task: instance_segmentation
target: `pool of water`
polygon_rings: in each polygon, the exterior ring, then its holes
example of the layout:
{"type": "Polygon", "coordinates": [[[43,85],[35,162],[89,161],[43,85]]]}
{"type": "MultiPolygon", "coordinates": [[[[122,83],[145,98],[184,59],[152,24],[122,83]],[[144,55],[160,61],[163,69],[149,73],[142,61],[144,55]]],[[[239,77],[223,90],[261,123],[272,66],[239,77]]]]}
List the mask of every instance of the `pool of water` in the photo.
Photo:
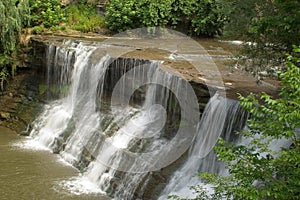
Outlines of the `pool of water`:
{"type": "Polygon", "coordinates": [[[72,193],[70,190],[71,184],[67,190],[64,186],[64,183],[74,177],[78,177],[79,172],[76,169],[61,162],[59,156],[55,155],[48,151],[34,150],[21,148],[15,145],[16,144],[21,143],[26,140],[24,137],[20,137],[14,132],[9,129],[0,126],[0,199],[32,199],[45,200],[60,199],[64,200],[69,199],[75,200],[86,199],[108,200],[108,198],[99,193],[84,193],[76,192],[76,187],[72,193]]]}

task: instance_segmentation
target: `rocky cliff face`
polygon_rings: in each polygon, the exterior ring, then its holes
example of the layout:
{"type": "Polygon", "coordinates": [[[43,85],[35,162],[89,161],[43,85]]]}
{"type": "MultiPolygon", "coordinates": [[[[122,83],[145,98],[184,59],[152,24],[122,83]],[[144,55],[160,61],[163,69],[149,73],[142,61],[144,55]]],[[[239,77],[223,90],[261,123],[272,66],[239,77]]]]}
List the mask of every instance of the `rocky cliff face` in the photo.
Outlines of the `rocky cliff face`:
{"type": "MultiPolygon", "coordinates": [[[[71,93],[72,100],[69,104],[80,100],[75,110],[80,112],[76,116],[71,118],[68,128],[73,129],[80,127],[87,123],[86,121],[81,123],[80,119],[86,119],[90,122],[89,116],[99,111],[106,116],[101,120],[100,125],[105,131],[105,137],[114,138],[113,134],[118,134],[113,124],[107,128],[106,123],[111,123],[110,108],[110,99],[117,82],[130,71],[138,66],[142,66],[155,69],[155,77],[168,85],[182,86],[182,80],[187,81],[196,95],[201,113],[210,99],[218,90],[222,95],[228,94],[235,98],[235,92],[249,91],[254,90],[252,79],[244,75],[235,76],[222,68],[218,68],[212,59],[219,59],[221,56],[209,55],[206,51],[202,54],[185,45],[185,52],[171,52],[170,46],[163,49],[154,48],[146,39],[140,43],[131,38],[129,44],[125,41],[110,41],[102,43],[83,41],[84,45],[80,45],[82,41],[56,37],[34,37],[31,41],[33,61],[31,66],[39,72],[39,77],[52,86],[47,93],[52,98],[58,98],[61,94],[57,94],[57,88],[63,86],[68,86],[72,70],[85,69],[84,73],[77,77],[79,81],[78,92],[71,93]],[[91,93],[86,91],[92,88],[96,91],[99,80],[101,80],[100,96],[102,105],[96,105],[99,91],[91,93]],[[91,71],[101,59],[105,58],[101,66],[104,71],[91,71]],[[77,63],[73,57],[73,49],[76,49],[77,57],[83,60],[84,68],[80,67],[82,63],[77,63]],[[101,72],[101,77],[93,82],[89,82],[94,76],[101,72]],[[80,109],[80,106],[82,102],[93,109],[80,109]],[[77,119],[80,125],[73,127],[72,118],[77,119]],[[192,68],[196,64],[202,65],[202,69],[192,68]],[[86,113],[87,117],[81,117],[87,110],[92,112],[86,113]],[[238,80],[244,80],[239,84],[238,80]]],[[[102,189],[112,196],[122,198],[124,194],[124,185],[133,184],[135,188],[125,188],[131,198],[152,199],[158,197],[162,189],[172,174],[187,158],[187,152],[171,164],[157,171],[148,172],[134,179],[122,171],[118,171],[113,169],[91,168],[91,174],[86,174],[95,177],[95,172],[99,171],[96,183],[101,186],[108,185],[102,189]]],[[[52,142],[48,143],[55,153],[66,152],[80,157],[71,164],[80,169],[87,169],[91,163],[97,158],[84,147],[76,151],[70,147],[82,145],[78,138],[70,136],[69,131],[60,134],[52,142]],[[68,136],[74,139],[69,141],[68,136]]],[[[157,98],[166,105],[167,114],[166,118],[167,130],[160,136],[164,139],[169,140],[175,137],[174,134],[181,124],[177,123],[181,117],[180,108],[177,97],[166,89],[157,87],[151,98],[154,102],[157,98]]],[[[146,102],[146,88],[140,87],[131,95],[130,104],[133,108],[142,107],[141,102],[146,102]]],[[[130,140],[129,150],[134,149],[140,151],[144,150],[143,141],[130,140]]],[[[135,75],[126,77],[126,85],[132,85],[140,77],[135,75]]],[[[95,144],[94,136],[87,138],[88,144],[97,147],[102,144],[103,138],[100,138],[100,143],[95,144]]],[[[123,157],[116,154],[114,159],[122,163],[123,157]]],[[[90,130],[80,130],[76,134],[88,134],[90,130]]],[[[97,123],[91,125],[87,128],[98,127],[97,123]]],[[[129,114],[121,112],[120,116],[129,114]]],[[[189,97],[184,96],[186,103],[189,97]]],[[[70,98],[62,98],[66,101],[70,98]]],[[[137,73],[142,71],[137,69],[137,73]]],[[[120,138],[119,134],[115,138],[120,138]]],[[[113,153],[109,152],[109,157],[113,153]]],[[[148,141],[151,147],[152,143],[148,141]]],[[[153,76],[150,75],[152,81],[153,76]]]]}
{"type": "Polygon", "coordinates": [[[34,119],[40,108],[40,104],[38,98],[39,93],[38,90],[38,76],[34,69],[25,68],[27,69],[18,69],[17,73],[13,79],[9,80],[6,85],[5,90],[1,92],[0,97],[0,125],[7,127],[15,131],[19,134],[29,134],[30,124],[34,119]]]}
{"type": "Polygon", "coordinates": [[[203,89],[211,91],[210,97],[217,90],[223,90],[226,96],[233,99],[237,99],[237,92],[245,95],[251,92],[257,93],[260,92],[265,92],[276,96],[279,83],[276,79],[266,78],[258,83],[256,78],[246,72],[241,71],[228,66],[227,65],[232,57],[232,51],[234,45],[213,40],[201,40],[197,41],[200,45],[202,49],[198,51],[187,45],[183,47],[183,52],[172,50],[173,46],[169,44],[169,41],[149,40],[137,41],[133,38],[127,38],[125,41],[111,38],[101,35],[75,35],[69,36],[65,35],[57,36],[34,36],[31,40],[31,45],[33,48],[33,53],[35,60],[32,64],[42,70],[40,66],[45,64],[45,52],[46,46],[52,43],[60,44],[64,39],[83,40],[88,41],[103,42],[109,44],[112,52],[108,52],[116,55],[120,58],[130,58],[144,60],[159,60],[163,62],[162,69],[169,72],[176,74],[188,80],[195,90],[203,89]],[[122,51],[127,53],[119,55],[122,51]]]}
{"type": "MultiPolygon", "coordinates": [[[[165,50],[153,48],[146,43],[144,48],[139,44],[132,42],[132,44],[116,45],[114,47],[116,51],[120,48],[126,48],[131,51],[118,57],[109,65],[105,76],[104,93],[105,98],[109,98],[116,83],[125,73],[133,68],[133,66],[146,64],[153,60],[158,60],[162,61],[161,70],[179,77],[184,77],[192,87],[197,97],[201,113],[210,98],[217,90],[226,91],[226,95],[232,98],[236,98],[236,91],[241,93],[252,91],[256,92],[265,91],[271,93],[276,93],[276,87],[269,83],[257,85],[254,79],[245,74],[229,72],[223,68],[219,68],[223,79],[225,88],[221,88],[209,81],[204,80],[211,78],[213,81],[213,76],[207,76],[192,68],[191,64],[181,59],[177,60],[178,54],[165,50]]],[[[31,64],[29,68],[23,69],[16,76],[7,86],[6,91],[1,93],[0,100],[0,125],[6,126],[20,133],[26,134],[30,128],[30,124],[39,110],[42,101],[48,98],[45,91],[45,84],[47,80],[48,72],[46,66],[52,63],[47,63],[47,51],[50,45],[54,48],[59,48],[64,40],[69,38],[61,37],[38,36],[32,38],[30,42],[31,52],[31,64]]],[[[167,181],[175,170],[187,160],[187,153],[186,153],[169,166],[157,171],[149,173],[143,177],[145,181],[137,187],[134,193],[134,198],[152,199],[159,196],[161,189],[165,186],[167,181]]],[[[84,151],[77,165],[78,168],[84,169],[91,162],[95,159],[88,151],[84,151]]],[[[142,86],[132,95],[132,104],[139,104],[145,100],[145,91],[142,86]]],[[[59,153],[63,148],[64,140],[58,141],[57,139],[56,146],[52,151],[59,153]]],[[[172,114],[176,120],[180,117],[175,107],[172,114]]],[[[176,105],[176,98],[171,96],[169,105],[176,105]]],[[[209,45],[207,44],[208,52],[214,54],[217,52],[209,45]]],[[[57,59],[57,63],[58,67],[63,65],[63,60],[57,59]]],[[[101,105],[101,111],[105,112],[108,105],[101,105]]],[[[170,121],[169,126],[171,129],[175,124],[170,121]]],[[[55,91],[51,91],[52,98],[55,98],[55,91]]],[[[70,63],[74,62],[71,56],[70,63]]],[[[166,138],[173,136],[170,133],[166,138]]],[[[124,174],[118,173],[121,178],[124,174]]],[[[215,54],[213,58],[219,59],[215,54]]],[[[59,69],[54,73],[60,73],[59,69]]],[[[113,180],[117,184],[118,180],[113,180]]]]}
{"type": "MultiPolygon", "coordinates": [[[[39,69],[40,77],[43,77],[47,81],[49,75],[53,74],[52,81],[48,82],[49,83],[54,84],[60,80],[56,81],[56,76],[60,78],[59,73],[62,69],[66,74],[66,70],[63,70],[66,60],[69,60],[71,65],[74,62],[70,53],[71,52],[64,54],[65,50],[59,51],[59,49],[71,49],[72,47],[66,47],[66,42],[59,39],[43,40],[38,40],[34,39],[31,43],[33,50],[33,56],[35,59],[32,66],[39,69]],[[70,56],[70,58],[60,59],[60,55],[55,52],[59,52],[66,56],[70,56]],[[47,66],[55,64],[53,69],[47,69],[47,66]],[[58,73],[52,73],[53,70],[58,73]]],[[[99,101],[103,104],[97,106],[103,114],[107,113],[108,122],[109,124],[109,115],[110,107],[109,105],[111,96],[116,84],[126,73],[139,66],[147,67],[151,67],[152,60],[132,57],[134,56],[124,56],[116,58],[110,57],[111,61],[105,72],[102,96],[105,100],[99,101]]],[[[158,196],[161,190],[172,173],[177,168],[183,163],[187,156],[183,156],[175,162],[173,164],[158,171],[146,173],[142,178],[146,181],[137,180],[142,182],[133,191],[134,198],[139,198],[150,199],[158,196]]],[[[172,139],[178,128],[181,115],[178,100],[175,94],[162,87],[155,90],[157,90],[158,99],[162,98],[162,100],[166,105],[167,115],[165,131],[163,137],[167,139],[172,139]]],[[[210,98],[211,92],[216,90],[209,90],[205,84],[190,80],[189,82],[193,89],[197,97],[200,110],[202,112],[206,104],[210,98]]],[[[162,83],[170,84],[175,88],[182,85],[179,76],[171,71],[166,66],[162,66],[159,70],[160,72],[158,77],[162,79],[162,83]]],[[[133,94],[130,101],[131,105],[141,106],[146,100],[146,95],[147,91],[145,87],[139,87],[133,94]]],[[[81,155],[79,161],[73,164],[80,169],[84,169],[96,158],[87,151],[84,151],[81,155]]],[[[126,173],[119,171],[117,174],[118,179],[112,179],[111,182],[112,187],[108,191],[109,194],[118,194],[118,181],[122,176],[125,181],[127,176],[126,173]]],[[[61,137],[55,140],[53,150],[55,153],[59,153],[64,150],[64,143],[66,142],[64,139],[65,134],[61,137]]],[[[94,51],[95,56],[90,56],[88,62],[92,62],[96,59],[100,59],[102,55],[101,51],[94,51]],[[98,53],[100,57],[97,57],[98,53]]],[[[73,70],[72,66],[68,66],[69,71],[73,70]]],[[[105,126],[106,121],[105,120],[100,123],[105,126]]],[[[133,84],[134,79],[128,82],[133,84]]],[[[132,148],[138,148],[134,144],[132,148]]],[[[115,134],[112,128],[112,134],[115,134]]],[[[137,70],[137,73],[142,71],[137,70]]],[[[71,75],[66,75],[67,77],[71,75]]]]}
{"type": "MultiPolygon", "coordinates": [[[[116,83],[123,74],[130,70],[134,66],[133,63],[138,64],[144,64],[148,62],[152,59],[156,59],[161,57],[162,54],[163,53],[157,50],[150,49],[144,53],[144,57],[143,54],[137,55],[134,51],[130,54],[126,55],[121,55],[123,57],[113,58],[114,62],[110,65],[106,77],[107,75],[106,81],[110,84],[105,84],[105,91],[112,91],[116,83]]],[[[46,80],[46,52],[49,46],[50,45],[54,45],[56,49],[60,46],[64,39],[59,37],[55,38],[50,38],[46,37],[42,38],[37,38],[33,37],[31,41],[32,53],[32,67],[38,70],[39,75],[42,79],[46,80]]],[[[205,106],[209,99],[218,89],[214,88],[194,79],[189,78],[188,80],[191,86],[192,86],[199,101],[200,110],[203,111],[205,106]]],[[[167,63],[162,65],[161,69],[172,73],[174,72],[170,71],[170,65],[173,63],[167,63]]],[[[137,99],[138,92],[135,94],[137,99]]],[[[178,74],[174,73],[177,77],[178,74]]]]}

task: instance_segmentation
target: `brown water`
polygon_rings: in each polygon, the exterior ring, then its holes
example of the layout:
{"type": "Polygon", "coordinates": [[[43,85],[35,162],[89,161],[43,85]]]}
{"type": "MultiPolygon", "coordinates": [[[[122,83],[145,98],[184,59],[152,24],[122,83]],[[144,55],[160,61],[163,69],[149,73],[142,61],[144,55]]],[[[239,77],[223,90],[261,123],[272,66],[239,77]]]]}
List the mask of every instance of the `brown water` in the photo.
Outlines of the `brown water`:
{"type": "Polygon", "coordinates": [[[30,199],[45,200],[60,199],[65,200],[70,199],[74,200],[85,199],[93,199],[104,200],[109,199],[99,194],[88,195],[86,194],[76,195],[71,193],[59,185],[60,182],[70,179],[71,177],[78,176],[78,171],[73,168],[62,163],[58,162],[58,156],[46,151],[36,151],[19,148],[13,146],[16,143],[26,139],[18,136],[17,134],[6,128],[0,126],[0,199],[3,200],[7,199],[11,200],[18,199],[30,199]]]}

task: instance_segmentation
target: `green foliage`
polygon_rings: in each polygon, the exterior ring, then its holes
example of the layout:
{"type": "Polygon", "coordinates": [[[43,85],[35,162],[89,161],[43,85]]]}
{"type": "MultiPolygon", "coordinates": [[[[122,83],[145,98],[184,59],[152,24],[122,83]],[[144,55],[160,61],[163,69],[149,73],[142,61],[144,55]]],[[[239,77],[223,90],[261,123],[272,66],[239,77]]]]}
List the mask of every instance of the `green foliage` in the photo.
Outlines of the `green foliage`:
{"type": "Polygon", "coordinates": [[[219,34],[219,36],[222,32],[223,27],[227,21],[226,13],[222,10],[221,6],[222,6],[218,1],[212,0],[204,0],[202,1],[197,1],[197,3],[193,10],[192,25],[191,24],[193,31],[196,35],[204,35],[211,36],[219,34]]]}
{"type": "Polygon", "coordinates": [[[40,84],[39,87],[39,93],[40,95],[44,95],[46,92],[47,88],[45,84],[40,84]]]}
{"type": "Polygon", "coordinates": [[[239,0],[235,1],[229,0],[221,0],[223,6],[222,10],[227,13],[227,14],[229,18],[229,23],[226,24],[224,28],[224,35],[231,38],[237,38],[246,39],[245,37],[252,19],[254,19],[258,14],[256,9],[256,5],[264,1],[250,0],[239,0]]]}
{"type": "Polygon", "coordinates": [[[17,43],[18,37],[21,31],[22,27],[28,25],[29,21],[29,8],[28,1],[26,0],[21,1],[13,0],[7,0],[3,1],[0,1],[0,33],[1,31],[0,40],[0,54],[9,54],[15,51],[17,47],[17,43]]]}
{"type": "Polygon", "coordinates": [[[0,1],[0,16],[1,14],[0,23],[0,30],[1,34],[0,39],[0,88],[3,92],[4,88],[4,84],[7,79],[9,75],[8,71],[8,67],[12,68],[11,75],[14,76],[16,69],[16,64],[17,56],[16,52],[18,51],[18,42],[22,27],[29,25],[29,4],[28,0],[19,1],[15,0],[6,0],[4,1],[0,1]]]}
{"type": "Polygon", "coordinates": [[[173,0],[155,1],[157,0],[141,0],[143,1],[138,1],[139,15],[139,16],[141,20],[141,24],[146,27],[152,27],[159,26],[163,27],[168,24],[169,20],[170,20],[172,9],[172,4],[173,0]]]}
{"type": "Polygon", "coordinates": [[[271,47],[272,49],[285,51],[291,51],[292,44],[300,44],[299,32],[300,30],[300,1],[296,0],[291,0],[287,1],[283,0],[276,0],[274,1],[266,1],[265,4],[258,6],[260,7],[255,8],[262,13],[257,19],[253,19],[250,24],[249,33],[251,37],[255,39],[255,42],[259,43],[263,42],[273,44],[271,47]]]}
{"type": "Polygon", "coordinates": [[[57,26],[58,24],[66,21],[65,13],[60,4],[60,0],[40,0],[34,1],[36,0],[30,0],[30,4],[32,16],[31,20],[32,20],[33,25],[38,26],[42,25],[46,28],[51,28],[49,27],[57,26]]]}
{"type": "Polygon", "coordinates": [[[195,2],[194,0],[190,1],[183,0],[179,0],[177,1],[173,1],[172,4],[172,14],[171,23],[173,27],[175,27],[180,23],[185,23],[189,24],[192,19],[192,14],[193,14],[195,9],[194,8],[196,7],[195,2]]]}
{"type": "Polygon", "coordinates": [[[131,0],[110,0],[107,5],[105,22],[109,30],[116,32],[121,32],[130,29],[136,28],[140,26],[141,26],[141,20],[139,14],[139,9],[137,1],[131,0]]]}
{"type": "Polygon", "coordinates": [[[88,5],[78,4],[80,5],[71,5],[67,8],[66,13],[67,11],[68,18],[67,23],[68,21],[68,26],[75,30],[77,30],[83,32],[94,32],[95,30],[100,29],[104,26],[104,17],[98,15],[95,10],[94,6],[88,5]]]}
{"type": "Polygon", "coordinates": [[[45,28],[49,29],[53,31],[70,29],[77,30],[83,32],[93,32],[100,29],[104,26],[104,17],[98,15],[94,6],[87,4],[87,1],[85,0],[78,1],[77,4],[71,4],[64,8],[62,8],[60,4],[60,0],[39,0],[37,1],[31,0],[31,10],[33,14],[31,18],[34,26],[32,30],[34,34],[35,33],[41,33],[45,28]]]}
{"type": "MultiPolygon", "coordinates": [[[[250,112],[252,118],[248,121],[251,132],[247,131],[240,133],[243,137],[250,139],[248,144],[235,145],[233,144],[226,144],[224,140],[220,139],[219,144],[215,149],[219,158],[227,165],[230,175],[224,177],[216,174],[202,173],[200,176],[213,186],[215,193],[210,196],[205,193],[203,187],[196,191],[198,194],[197,200],[203,197],[206,199],[242,199],[249,200],[264,199],[293,200],[300,199],[300,194],[299,190],[300,186],[300,140],[299,136],[300,120],[300,58],[289,55],[285,71],[279,73],[282,82],[281,97],[276,99],[264,93],[257,96],[252,94],[247,97],[240,96],[241,103],[244,108],[250,112]],[[271,142],[277,139],[286,139],[292,144],[277,151],[270,148],[271,142]]],[[[300,54],[300,46],[293,51],[297,54],[300,54]]]]}
{"type": "Polygon", "coordinates": [[[34,26],[32,29],[32,33],[34,34],[38,34],[42,33],[45,28],[43,24],[42,24],[38,26],[34,26]]]}
{"type": "Polygon", "coordinates": [[[226,18],[220,6],[220,2],[216,0],[192,0],[188,1],[184,0],[168,0],[164,1],[148,0],[110,0],[107,6],[106,23],[108,29],[115,32],[119,32],[134,28],[149,27],[154,27],[158,26],[162,27],[169,26],[174,28],[183,26],[185,31],[195,35],[205,35],[212,36],[221,33],[222,28],[226,21],[226,18]]]}
{"type": "Polygon", "coordinates": [[[292,44],[300,45],[300,39],[299,35],[300,29],[300,0],[265,0],[261,1],[253,0],[240,0],[236,1],[226,0],[222,0],[224,3],[224,8],[230,17],[230,22],[226,27],[225,32],[228,36],[235,37],[241,37],[241,39],[251,42],[251,45],[246,45],[242,52],[242,56],[246,56],[247,60],[251,59],[251,65],[247,66],[249,70],[253,71],[256,75],[259,71],[267,70],[272,66],[279,66],[285,62],[285,54],[292,51],[292,44]]]}
{"type": "Polygon", "coordinates": [[[4,82],[7,81],[8,73],[7,68],[5,67],[3,67],[0,72],[0,87],[1,91],[4,91],[4,82]]]}

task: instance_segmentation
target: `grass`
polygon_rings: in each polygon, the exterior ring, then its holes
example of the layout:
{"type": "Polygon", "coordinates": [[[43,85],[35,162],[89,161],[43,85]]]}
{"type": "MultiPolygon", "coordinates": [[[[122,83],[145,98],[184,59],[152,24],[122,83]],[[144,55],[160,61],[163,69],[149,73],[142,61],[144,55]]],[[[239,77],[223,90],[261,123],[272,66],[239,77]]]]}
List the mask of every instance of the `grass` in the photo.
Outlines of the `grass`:
{"type": "Polygon", "coordinates": [[[70,5],[66,10],[68,18],[67,23],[68,28],[86,33],[89,32],[95,32],[102,29],[104,27],[105,21],[104,16],[102,16],[98,15],[94,7],[93,6],[85,5],[70,5]]]}
{"type": "Polygon", "coordinates": [[[39,34],[48,31],[48,30],[53,31],[64,31],[69,32],[67,31],[72,30],[79,31],[84,33],[93,32],[98,32],[104,29],[105,25],[105,17],[100,15],[96,12],[95,6],[91,5],[76,4],[72,5],[69,5],[65,8],[63,12],[65,13],[66,19],[65,21],[58,24],[57,25],[46,28],[42,22],[40,25],[35,26],[31,29],[33,34],[39,34]]]}

